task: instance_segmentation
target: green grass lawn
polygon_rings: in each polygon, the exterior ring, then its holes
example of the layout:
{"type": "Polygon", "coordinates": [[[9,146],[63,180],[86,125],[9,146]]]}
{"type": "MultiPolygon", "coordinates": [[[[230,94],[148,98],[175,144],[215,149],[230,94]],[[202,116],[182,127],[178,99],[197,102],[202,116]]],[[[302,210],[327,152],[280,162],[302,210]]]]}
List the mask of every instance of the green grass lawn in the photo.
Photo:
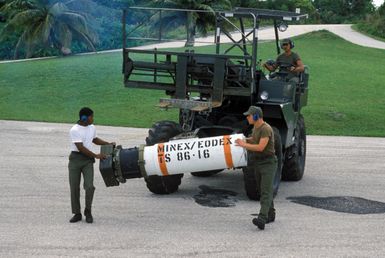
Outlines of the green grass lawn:
{"type": "MultiPolygon", "coordinates": [[[[160,97],[165,97],[164,91],[133,89],[123,88],[121,69],[121,53],[111,53],[85,56],[80,56],[7,64],[0,64],[0,119],[57,122],[77,122],[77,111],[85,105],[95,109],[95,124],[140,127],[149,127],[153,122],[161,120],[177,120],[177,110],[164,111],[155,107],[160,97]]],[[[315,32],[295,38],[296,47],[294,51],[298,52],[304,61],[310,68],[310,84],[308,106],[303,109],[308,134],[331,135],[385,136],[385,51],[357,46],[327,32],[315,32]]],[[[259,53],[262,60],[276,57],[273,43],[260,44],[259,53]]],[[[198,51],[207,52],[210,47],[201,47],[198,51]]]]}

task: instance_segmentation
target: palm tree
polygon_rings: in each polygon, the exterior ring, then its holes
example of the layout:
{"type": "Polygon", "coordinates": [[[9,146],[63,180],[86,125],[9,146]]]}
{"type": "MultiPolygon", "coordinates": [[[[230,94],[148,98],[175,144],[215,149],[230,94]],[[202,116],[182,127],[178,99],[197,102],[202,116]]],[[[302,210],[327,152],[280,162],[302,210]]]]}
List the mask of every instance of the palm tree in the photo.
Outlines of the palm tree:
{"type": "Polygon", "coordinates": [[[162,19],[162,25],[166,27],[172,28],[175,24],[179,24],[182,22],[186,22],[187,40],[185,46],[193,46],[195,41],[196,29],[203,35],[207,35],[208,30],[215,22],[214,14],[215,10],[231,10],[231,0],[162,0],[152,0],[149,5],[156,7],[184,9],[201,10],[206,12],[184,12],[177,15],[174,13],[166,13],[162,19]]]}
{"type": "Polygon", "coordinates": [[[23,11],[33,7],[33,1],[31,0],[0,0],[0,11],[3,16],[8,18],[9,19],[13,17],[16,14],[21,11],[23,11]]]}
{"type": "Polygon", "coordinates": [[[58,1],[40,0],[16,0],[8,2],[5,6],[13,6],[13,8],[6,9],[7,18],[7,22],[0,35],[0,41],[4,36],[17,31],[21,33],[15,48],[14,58],[18,58],[18,54],[21,47],[24,46],[27,58],[32,56],[32,54],[41,49],[53,48],[57,49],[64,55],[71,54],[71,45],[74,40],[84,43],[90,49],[95,51],[95,44],[98,40],[97,36],[89,27],[89,23],[86,15],[81,13],[70,10],[65,4],[58,1]],[[13,12],[13,10],[18,10],[18,12],[13,12]]]}

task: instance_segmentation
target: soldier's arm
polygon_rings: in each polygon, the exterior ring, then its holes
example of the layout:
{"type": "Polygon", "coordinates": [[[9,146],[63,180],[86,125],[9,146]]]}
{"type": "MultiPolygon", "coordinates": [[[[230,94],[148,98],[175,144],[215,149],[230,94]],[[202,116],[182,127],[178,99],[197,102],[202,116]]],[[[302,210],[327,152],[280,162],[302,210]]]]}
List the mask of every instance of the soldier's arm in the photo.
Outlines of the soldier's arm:
{"type": "Polygon", "coordinates": [[[291,69],[292,72],[303,72],[304,70],[304,65],[301,59],[298,59],[296,62],[296,66],[291,69]]]}
{"type": "Polygon", "coordinates": [[[276,62],[274,65],[269,65],[266,63],[263,64],[263,65],[265,68],[271,72],[275,71],[277,68],[278,66],[276,62]]]}
{"type": "Polygon", "coordinates": [[[263,137],[265,138],[261,138],[258,144],[254,144],[248,143],[239,139],[236,140],[237,145],[238,145],[245,148],[250,151],[258,152],[262,152],[266,147],[269,141],[269,137],[263,137]]]}
{"type": "Polygon", "coordinates": [[[249,137],[244,140],[248,143],[250,143],[252,141],[252,137],[249,137]]]}
{"type": "Polygon", "coordinates": [[[76,142],[75,144],[77,148],[79,151],[80,152],[91,158],[101,159],[105,159],[106,157],[106,155],[99,153],[101,154],[96,154],[94,153],[84,146],[82,142],[76,142]]]}
{"type": "Polygon", "coordinates": [[[106,145],[110,144],[115,145],[115,143],[113,142],[110,143],[103,140],[97,137],[93,139],[93,143],[97,145],[106,145]]]}

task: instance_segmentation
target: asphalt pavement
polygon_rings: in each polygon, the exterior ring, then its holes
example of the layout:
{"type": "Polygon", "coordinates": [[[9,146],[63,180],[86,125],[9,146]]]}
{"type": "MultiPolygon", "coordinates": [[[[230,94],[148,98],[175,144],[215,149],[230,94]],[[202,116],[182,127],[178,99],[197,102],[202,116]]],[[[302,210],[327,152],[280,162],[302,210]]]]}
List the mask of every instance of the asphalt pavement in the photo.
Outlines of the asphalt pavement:
{"type": "MultiPolygon", "coordinates": [[[[385,214],[377,208],[385,204],[385,138],[308,136],[305,178],[298,182],[282,182],[275,203],[277,213],[276,222],[267,225],[264,231],[259,230],[250,222],[259,210],[259,203],[248,200],[243,189],[243,177],[240,170],[225,171],[210,178],[198,178],[186,173],[178,192],[164,196],[151,194],[147,189],[143,179],[133,179],[118,187],[106,188],[98,170],[98,163],[95,164],[95,183],[96,189],[93,208],[94,224],[87,224],[84,220],[73,225],[68,222],[71,216],[67,166],[69,147],[68,131],[72,124],[63,124],[8,121],[0,121],[0,257],[247,257],[385,257],[385,214]],[[202,205],[201,198],[218,203],[225,205],[202,205]],[[293,202],[293,198],[310,200],[310,205],[293,202]],[[350,208],[366,212],[360,213],[349,212],[350,208]],[[317,203],[322,198],[323,203],[317,203]]],[[[117,142],[125,147],[132,147],[143,143],[147,133],[147,129],[97,126],[98,135],[104,139],[117,142]]],[[[84,205],[84,193],[82,189],[82,205],[84,205]]]]}

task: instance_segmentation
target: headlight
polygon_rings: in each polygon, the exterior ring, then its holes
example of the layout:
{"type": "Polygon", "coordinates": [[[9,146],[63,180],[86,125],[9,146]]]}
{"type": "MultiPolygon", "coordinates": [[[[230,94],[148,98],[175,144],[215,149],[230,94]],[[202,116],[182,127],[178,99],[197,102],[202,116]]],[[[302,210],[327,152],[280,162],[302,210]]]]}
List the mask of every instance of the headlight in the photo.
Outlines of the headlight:
{"type": "Polygon", "coordinates": [[[263,91],[260,95],[261,100],[266,101],[268,99],[269,95],[267,91],[263,91]]]}
{"type": "Polygon", "coordinates": [[[279,31],[281,32],[285,32],[287,30],[288,26],[286,23],[282,22],[281,23],[277,25],[279,31]]]}

